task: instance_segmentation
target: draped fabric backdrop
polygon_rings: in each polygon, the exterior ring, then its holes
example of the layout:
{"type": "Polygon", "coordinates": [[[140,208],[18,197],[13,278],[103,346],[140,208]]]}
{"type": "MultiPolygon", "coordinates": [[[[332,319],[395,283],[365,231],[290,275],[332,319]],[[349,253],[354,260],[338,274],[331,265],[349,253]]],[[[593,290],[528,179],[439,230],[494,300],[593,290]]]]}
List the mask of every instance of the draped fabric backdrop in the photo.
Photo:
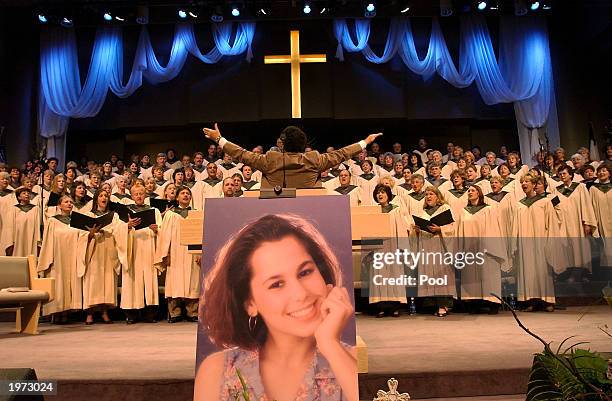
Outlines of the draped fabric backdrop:
{"type": "MultiPolygon", "coordinates": [[[[426,80],[437,74],[455,87],[463,88],[475,83],[485,104],[514,103],[521,153],[525,163],[534,164],[532,158],[539,148],[545,133],[552,147],[560,146],[547,27],[544,18],[528,17],[501,17],[499,54],[497,58],[483,15],[461,17],[458,67],[453,62],[437,18],[433,18],[428,50],[423,58],[418,56],[409,18],[392,19],[382,55],[378,56],[368,44],[370,36],[370,19],[356,19],[352,29],[344,19],[334,21],[334,33],[338,42],[336,57],[344,62],[343,51],[360,52],[370,62],[379,64],[388,62],[397,55],[411,71],[426,80]]],[[[41,34],[41,73],[39,109],[39,130],[47,145],[47,157],[56,156],[63,162],[67,126],[70,118],[94,117],[100,111],[109,89],[120,98],[127,98],[141,86],[143,76],[153,84],[171,80],[179,74],[189,53],[206,63],[216,63],[224,56],[238,55],[247,52],[247,61],[252,59],[251,46],[255,28],[255,23],[240,23],[234,35],[231,23],[212,24],[215,47],[205,55],[198,49],[192,25],[177,24],[168,63],[165,67],[160,65],[154,53],[146,28],[142,29],[128,82],[123,84],[123,48],[121,28],[105,26],[98,29],[93,48],[88,74],[82,86],[80,78],[74,30],[48,27],[41,34]]]]}
{"type": "Polygon", "coordinates": [[[64,160],[66,132],[70,118],[82,118],[96,116],[102,107],[109,89],[120,98],[130,97],[141,85],[143,77],[153,84],[169,81],[179,75],[189,53],[207,64],[217,63],[223,56],[234,56],[247,52],[246,58],[250,62],[252,58],[251,45],[255,29],[255,23],[239,23],[236,33],[232,36],[232,23],[212,24],[215,47],[206,54],[199,51],[192,24],[177,24],[168,64],[164,67],[159,63],[153,49],[146,27],[142,28],[139,38],[131,73],[126,84],[123,84],[123,46],[121,28],[114,26],[105,26],[98,29],[94,44],[88,74],[82,87],[80,79],[76,41],[74,30],[55,27],[44,29],[41,35],[41,59],[39,109],[38,125],[41,137],[46,141],[47,157],[58,157],[62,164],[64,160]]]}
{"type": "Polygon", "coordinates": [[[545,18],[529,17],[501,17],[500,29],[499,62],[496,57],[484,17],[479,15],[461,17],[459,67],[455,66],[448,49],[437,18],[433,18],[429,46],[425,57],[421,59],[417,53],[409,19],[399,18],[391,21],[383,54],[379,57],[368,45],[370,30],[370,19],[356,20],[354,26],[355,42],[352,38],[346,20],[335,20],[334,31],[338,44],[336,56],[339,60],[344,60],[343,49],[349,52],[360,52],[370,62],[379,64],[389,62],[397,53],[411,71],[428,79],[437,73],[454,87],[464,88],[475,82],[484,102],[488,105],[513,102],[517,121],[521,155],[524,163],[531,165],[536,164],[533,158],[547,138],[552,147],[560,146],[555,97],[547,28],[545,18]]]}

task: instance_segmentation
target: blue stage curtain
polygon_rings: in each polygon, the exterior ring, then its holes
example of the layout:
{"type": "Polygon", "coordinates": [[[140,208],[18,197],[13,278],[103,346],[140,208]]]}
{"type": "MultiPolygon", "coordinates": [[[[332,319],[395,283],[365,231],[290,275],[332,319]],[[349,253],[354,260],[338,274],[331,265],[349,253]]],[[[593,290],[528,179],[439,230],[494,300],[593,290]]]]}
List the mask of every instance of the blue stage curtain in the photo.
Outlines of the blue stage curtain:
{"type": "Polygon", "coordinates": [[[453,86],[463,88],[475,83],[485,104],[514,103],[522,157],[524,163],[532,165],[544,134],[552,147],[559,146],[559,137],[551,62],[546,22],[544,18],[524,17],[502,17],[500,23],[500,34],[499,59],[495,54],[484,16],[472,15],[461,18],[461,32],[458,69],[453,61],[436,17],[433,21],[428,49],[424,58],[420,59],[416,49],[409,19],[401,18],[391,20],[383,54],[379,57],[367,44],[370,34],[368,18],[354,21],[357,44],[353,41],[346,19],[334,20],[334,31],[338,44],[336,58],[343,60],[343,49],[352,52],[361,52],[368,61],[379,64],[388,62],[398,54],[410,71],[429,79],[436,73],[453,86]]]}
{"type": "Polygon", "coordinates": [[[232,35],[232,23],[212,24],[212,30],[215,47],[206,54],[199,51],[192,24],[177,24],[168,63],[164,67],[159,63],[149,38],[147,28],[143,27],[140,34],[131,73],[127,82],[123,84],[123,46],[122,33],[119,27],[104,26],[97,30],[88,72],[83,85],[81,83],[74,30],[57,27],[45,27],[41,34],[40,69],[40,89],[38,122],[40,135],[47,140],[47,157],[55,156],[63,160],[65,151],[65,135],[70,118],[83,118],[97,115],[104,103],[109,89],[118,97],[125,98],[133,94],[142,84],[143,75],[150,83],[159,83],[168,81],[176,77],[182,69],[189,53],[206,63],[216,63],[224,56],[234,56],[246,53],[246,59],[250,62],[252,58],[251,46],[256,25],[250,21],[238,25],[235,35],[232,35]]]}

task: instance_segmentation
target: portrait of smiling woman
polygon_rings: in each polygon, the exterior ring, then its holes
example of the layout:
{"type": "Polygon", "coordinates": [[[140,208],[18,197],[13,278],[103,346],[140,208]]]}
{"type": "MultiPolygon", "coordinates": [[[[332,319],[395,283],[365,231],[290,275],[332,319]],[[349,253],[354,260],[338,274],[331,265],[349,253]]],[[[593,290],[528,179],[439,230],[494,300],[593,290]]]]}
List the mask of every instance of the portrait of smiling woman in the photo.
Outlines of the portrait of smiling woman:
{"type": "Polygon", "coordinates": [[[297,400],[328,401],[337,400],[358,401],[357,363],[354,349],[341,341],[342,331],[354,317],[354,309],[347,289],[342,286],[342,274],[337,258],[320,232],[307,220],[292,214],[271,215],[267,214],[243,227],[221,248],[209,273],[205,278],[201,305],[200,318],[209,341],[222,350],[208,355],[201,364],[196,374],[194,400],[233,400],[242,390],[238,372],[244,380],[251,400],[290,401],[297,400]]]}

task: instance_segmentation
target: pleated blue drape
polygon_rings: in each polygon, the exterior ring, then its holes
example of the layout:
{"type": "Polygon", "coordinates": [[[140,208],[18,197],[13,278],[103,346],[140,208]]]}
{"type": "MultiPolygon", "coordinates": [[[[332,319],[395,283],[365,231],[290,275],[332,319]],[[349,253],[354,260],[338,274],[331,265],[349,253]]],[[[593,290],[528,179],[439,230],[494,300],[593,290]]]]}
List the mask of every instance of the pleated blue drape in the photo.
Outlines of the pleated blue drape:
{"type": "Polygon", "coordinates": [[[224,56],[234,56],[246,53],[246,59],[250,62],[252,58],[251,46],[256,25],[252,21],[238,24],[236,33],[232,36],[232,23],[212,24],[213,36],[215,47],[206,54],[199,51],[192,24],[180,24],[176,26],[170,54],[167,64],[162,67],[155,54],[146,27],[142,27],[130,75],[125,84],[123,74],[123,45],[121,28],[106,25],[97,30],[86,80],[81,84],[74,30],[55,27],[46,27],[41,34],[39,114],[38,119],[40,135],[47,140],[47,156],[59,156],[62,160],[66,144],[60,138],[64,137],[70,118],[92,117],[98,114],[103,105],[109,90],[121,98],[129,97],[142,85],[143,77],[151,83],[160,83],[174,79],[181,71],[189,53],[205,63],[216,63],[224,56]]]}
{"type": "Polygon", "coordinates": [[[345,59],[342,51],[361,52],[368,61],[379,64],[388,62],[397,55],[412,72],[428,79],[436,73],[453,86],[463,88],[475,83],[485,104],[514,103],[522,157],[525,163],[532,164],[534,155],[539,149],[539,138],[545,131],[552,146],[560,146],[554,92],[554,87],[546,21],[542,18],[530,18],[502,17],[500,23],[500,36],[499,57],[497,57],[483,16],[474,15],[462,17],[458,69],[452,59],[437,19],[433,19],[430,40],[426,55],[422,60],[417,53],[409,19],[393,19],[390,24],[385,46],[382,55],[377,55],[368,45],[370,33],[370,19],[356,20],[354,24],[354,41],[346,20],[341,19],[334,21],[334,32],[338,43],[336,57],[341,60],[345,59]]]}

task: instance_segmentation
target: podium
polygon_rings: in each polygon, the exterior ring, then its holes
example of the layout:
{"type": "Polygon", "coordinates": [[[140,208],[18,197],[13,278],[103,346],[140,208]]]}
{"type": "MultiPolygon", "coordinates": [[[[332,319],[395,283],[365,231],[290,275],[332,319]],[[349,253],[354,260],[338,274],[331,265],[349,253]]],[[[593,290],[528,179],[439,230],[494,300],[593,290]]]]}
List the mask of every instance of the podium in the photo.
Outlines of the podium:
{"type": "MultiPolygon", "coordinates": [[[[359,206],[351,208],[351,234],[353,245],[353,273],[355,288],[362,288],[361,276],[361,253],[377,246],[363,243],[363,239],[387,238],[391,236],[391,224],[390,215],[382,213],[379,206],[359,206]]],[[[201,254],[204,235],[204,210],[197,210],[188,212],[188,217],[180,222],[180,239],[181,245],[187,246],[190,253],[201,254]]],[[[356,345],[358,368],[358,373],[368,373],[367,345],[361,337],[357,334],[356,345]]],[[[315,188],[313,189],[299,189],[295,192],[297,197],[331,195],[326,188],[315,188]]],[[[259,197],[259,191],[246,191],[243,197],[254,198],[259,197]]]]}

